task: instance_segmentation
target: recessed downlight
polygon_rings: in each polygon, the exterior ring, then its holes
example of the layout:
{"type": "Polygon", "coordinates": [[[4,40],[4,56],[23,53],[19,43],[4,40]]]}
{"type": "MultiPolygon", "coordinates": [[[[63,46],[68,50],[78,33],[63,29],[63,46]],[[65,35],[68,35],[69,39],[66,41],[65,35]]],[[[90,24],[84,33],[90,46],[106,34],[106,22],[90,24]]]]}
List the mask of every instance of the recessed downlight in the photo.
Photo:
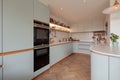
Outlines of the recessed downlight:
{"type": "Polygon", "coordinates": [[[60,8],[60,10],[63,10],[63,8],[60,8]]]}

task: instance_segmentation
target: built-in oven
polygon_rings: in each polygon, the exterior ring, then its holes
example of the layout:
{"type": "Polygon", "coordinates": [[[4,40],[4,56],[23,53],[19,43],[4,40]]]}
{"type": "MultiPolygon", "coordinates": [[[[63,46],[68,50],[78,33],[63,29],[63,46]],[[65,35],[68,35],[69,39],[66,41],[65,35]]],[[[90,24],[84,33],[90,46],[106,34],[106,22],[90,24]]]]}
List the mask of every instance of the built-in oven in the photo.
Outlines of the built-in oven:
{"type": "Polygon", "coordinates": [[[34,46],[45,44],[49,44],[49,25],[48,24],[44,24],[36,22],[34,24],[34,46]]]}
{"type": "Polygon", "coordinates": [[[48,46],[45,46],[41,47],[35,47],[34,50],[34,72],[45,66],[49,64],[49,47],[48,46]]]}
{"type": "Polygon", "coordinates": [[[39,21],[34,21],[34,72],[45,66],[49,64],[49,24],[43,23],[39,21]]]}

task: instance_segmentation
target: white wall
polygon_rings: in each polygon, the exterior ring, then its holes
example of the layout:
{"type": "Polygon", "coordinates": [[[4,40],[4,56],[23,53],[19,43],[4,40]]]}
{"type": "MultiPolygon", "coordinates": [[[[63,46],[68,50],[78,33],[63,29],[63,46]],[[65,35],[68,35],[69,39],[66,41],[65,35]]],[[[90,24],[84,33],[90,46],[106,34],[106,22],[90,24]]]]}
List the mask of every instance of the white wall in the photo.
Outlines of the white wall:
{"type": "MultiPolygon", "coordinates": [[[[111,15],[110,18],[110,32],[113,33],[114,33],[120,36],[120,12],[118,12],[116,13],[111,15]]],[[[118,40],[119,42],[120,44],[120,39],[118,40]]]]}
{"type": "Polygon", "coordinates": [[[93,21],[95,22],[90,21],[92,22],[87,22],[80,24],[71,24],[71,31],[74,32],[79,32],[92,31],[97,31],[104,30],[104,20],[102,21],[95,21],[97,22],[93,21]]]}
{"type": "Polygon", "coordinates": [[[79,39],[81,41],[93,41],[92,36],[93,38],[93,33],[92,32],[90,33],[72,33],[71,36],[75,39],[79,39]]]}
{"type": "MultiPolygon", "coordinates": [[[[110,15],[110,33],[114,33],[120,36],[120,11],[117,12],[110,15]]],[[[111,0],[110,2],[111,6],[113,4],[113,0],[111,0]]],[[[120,39],[118,40],[119,42],[119,47],[120,45],[120,39]]]]}

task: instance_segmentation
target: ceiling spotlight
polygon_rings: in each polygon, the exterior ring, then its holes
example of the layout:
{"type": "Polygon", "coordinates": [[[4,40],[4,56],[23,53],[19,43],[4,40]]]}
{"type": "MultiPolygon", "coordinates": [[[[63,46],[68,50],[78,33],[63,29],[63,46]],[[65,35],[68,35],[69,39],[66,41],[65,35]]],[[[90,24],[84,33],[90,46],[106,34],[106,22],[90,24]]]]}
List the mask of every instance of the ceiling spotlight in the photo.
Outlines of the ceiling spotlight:
{"type": "Polygon", "coordinates": [[[60,10],[63,10],[63,8],[60,8],[60,10]]]}

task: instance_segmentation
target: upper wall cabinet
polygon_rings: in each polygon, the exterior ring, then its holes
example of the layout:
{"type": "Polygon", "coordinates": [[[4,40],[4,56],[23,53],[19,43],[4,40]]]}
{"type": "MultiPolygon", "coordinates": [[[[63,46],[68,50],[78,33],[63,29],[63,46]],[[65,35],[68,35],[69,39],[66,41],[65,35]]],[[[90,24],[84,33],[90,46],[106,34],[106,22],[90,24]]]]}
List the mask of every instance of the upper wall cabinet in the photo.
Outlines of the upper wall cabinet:
{"type": "Polygon", "coordinates": [[[50,17],[49,13],[49,9],[46,5],[42,4],[39,0],[34,0],[34,19],[42,22],[49,23],[50,17]]]}
{"type": "Polygon", "coordinates": [[[5,52],[19,50],[23,49],[32,48],[33,46],[33,0],[3,0],[3,51],[5,52]]]}

